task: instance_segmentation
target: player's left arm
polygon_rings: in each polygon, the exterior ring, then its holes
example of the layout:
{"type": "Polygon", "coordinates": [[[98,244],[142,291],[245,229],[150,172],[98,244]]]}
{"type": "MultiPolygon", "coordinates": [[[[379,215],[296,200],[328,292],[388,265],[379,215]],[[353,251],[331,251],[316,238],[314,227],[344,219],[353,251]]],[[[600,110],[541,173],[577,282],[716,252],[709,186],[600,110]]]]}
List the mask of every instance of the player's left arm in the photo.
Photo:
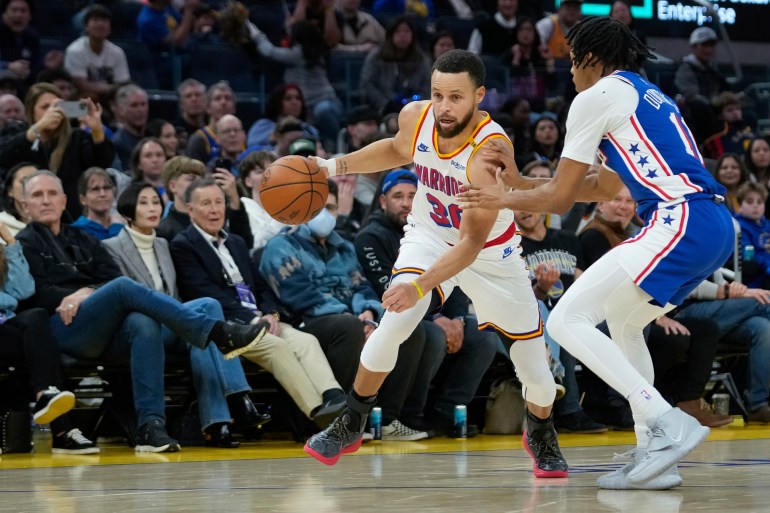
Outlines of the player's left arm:
{"type": "MultiPolygon", "coordinates": [[[[462,211],[459,233],[459,241],[447,251],[429,268],[413,282],[391,285],[383,295],[382,305],[387,311],[398,312],[404,311],[414,306],[422,296],[427,295],[436,287],[472,264],[485,244],[497,218],[498,210],[476,209],[462,211]]],[[[469,165],[469,176],[472,182],[482,185],[489,185],[494,184],[495,179],[485,168],[486,164],[480,159],[471,158],[469,165]]]]}

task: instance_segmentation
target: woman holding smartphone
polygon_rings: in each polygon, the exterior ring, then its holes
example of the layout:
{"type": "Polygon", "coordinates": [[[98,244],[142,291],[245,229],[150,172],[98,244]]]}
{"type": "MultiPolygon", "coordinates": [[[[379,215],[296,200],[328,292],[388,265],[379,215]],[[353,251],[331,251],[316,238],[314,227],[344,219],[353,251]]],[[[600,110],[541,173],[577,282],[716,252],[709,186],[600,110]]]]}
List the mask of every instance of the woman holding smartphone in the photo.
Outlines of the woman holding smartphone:
{"type": "Polygon", "coordinates": [[[93,166],[106,168],[111,166],[115,156],[115,150],[111,141],[106,138],[101,120],[102,108],[87,98],[80,101],[86,108],[65,104],[63,110],[61,92],[54,84],[40,82],[32,85],[25,98],[25,115],[30,126],[27,130],[0,140],[0,168],[8,169],[20,161],[27,161],[54,172],[62,179],[67,200],[67,211],[74,220],[81,211],[77,190],[78,178],[82,172],[93,166]],[[67,112],[78,118],[67,118],[67,112]],[[73,128],[72,121],[77,121],[77,126],[73,128]]]}

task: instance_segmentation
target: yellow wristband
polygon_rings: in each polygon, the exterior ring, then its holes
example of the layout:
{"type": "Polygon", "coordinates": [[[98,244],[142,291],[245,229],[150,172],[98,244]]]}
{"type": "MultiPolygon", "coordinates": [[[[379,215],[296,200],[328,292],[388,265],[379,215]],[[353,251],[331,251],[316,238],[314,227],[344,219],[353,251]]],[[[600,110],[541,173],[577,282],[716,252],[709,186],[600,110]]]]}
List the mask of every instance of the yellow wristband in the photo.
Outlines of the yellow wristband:
{"type": "Polygon", "coordinates": [[[421,300],[424,296],[424,294],[421,288],[417,282],[415,281],[411,281],[410,283],[415,287],[419,295],[419,297],[421,300]]]}

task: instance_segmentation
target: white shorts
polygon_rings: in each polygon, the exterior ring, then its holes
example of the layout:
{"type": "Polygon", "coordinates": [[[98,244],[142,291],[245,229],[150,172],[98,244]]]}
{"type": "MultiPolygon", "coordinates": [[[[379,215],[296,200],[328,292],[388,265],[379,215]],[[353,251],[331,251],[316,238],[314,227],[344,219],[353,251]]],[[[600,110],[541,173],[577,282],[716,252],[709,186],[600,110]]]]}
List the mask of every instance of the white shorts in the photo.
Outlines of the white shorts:
{"type": "MultiPolygon", "coordinates": [[[[501,246],[485,248],[473,264],[434,289],[443,303],[457,285],[473,302],[480,330],[495,331],[513,341],[537,338],[543,335],[543,326],[537,301],[534,294],[525,261],[520,257],[520,247],[513,251],[505,251],[501,246]]],[[[451,247],[445,242],[439,240],[423,230],[411,229],[402,240],[398,257],[394,265],[392,281],[396,283],[413,280],[413,275],[422,274],[436,262],[451,247]]]]}

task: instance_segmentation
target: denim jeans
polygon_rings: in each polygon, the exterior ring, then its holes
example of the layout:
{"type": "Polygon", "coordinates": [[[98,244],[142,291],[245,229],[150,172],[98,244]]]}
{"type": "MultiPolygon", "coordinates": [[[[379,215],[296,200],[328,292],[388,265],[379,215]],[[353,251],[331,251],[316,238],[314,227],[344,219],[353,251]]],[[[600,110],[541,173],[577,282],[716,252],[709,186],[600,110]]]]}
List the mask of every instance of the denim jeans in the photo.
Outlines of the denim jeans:
{"type": "MultiPolygon", "coordinates": [[[[189,355],[194,383],[198,398],[198,405],[201,428],[204,429],[216,423],[230,422],[232,418],[226,398],[230,395],[251,391],[239,359],[225,360],[220,350],[213,344],[208,344],[204,350],[190,344],[181,339],[165,325],[161,328],[161,336],[166,350],[189,355]]],[[[185,308],[217,320],[225,320],[220,302],[210,298],[201,298],[184,303],[185,308]]]]}
{"type": "Polygon", "coordinates": [[[751,298],[736,298],[736,299],[701,301],[688,304],[677,313],[676,318],[707,318],[715,321],[719,328],[719,342],[748,345],[748,391],[747,398],[750,411],[769,403],[770,389],[770,305],[764,305],[751,298]]]}
{"type": "Polygon", "coordinates": [[[180,302],[169,296],[147,288],[126,277],[119,277],[99,288],[81,303],[77,315],[69,326],[65,325],[58,314],[51,315],[52,330],[62,352],[78,358],[98,358],[110,361],[124,361],[130,359],[134,401],[139,427],[154,418],[165,422],[165,409],[163,380],[165,359],[161,325],[167,326],[179,337],[196,347],[204,347],[216,320],[184,307],[180,302]]]}

